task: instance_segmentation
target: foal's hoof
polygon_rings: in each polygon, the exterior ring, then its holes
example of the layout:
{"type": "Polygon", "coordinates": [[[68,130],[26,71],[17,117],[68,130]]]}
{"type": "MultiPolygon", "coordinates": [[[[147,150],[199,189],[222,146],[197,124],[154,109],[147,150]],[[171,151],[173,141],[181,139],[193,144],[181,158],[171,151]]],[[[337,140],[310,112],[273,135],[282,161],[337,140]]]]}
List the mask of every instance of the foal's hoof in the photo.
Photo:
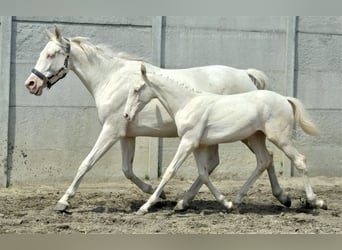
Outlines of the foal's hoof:
{"type": "Polygon", "coordinates": [[[69,209],[69,204],[65,204],[65,203],[58,202],[54,208],[54,212],[55,211],[60,213],[67,212],[68,207],[69,209]]]}
{"type": "Polygon", "coordinates": [[[290,206],[291,208],[291,201],[290,197],[287,196],[287,199],[283,202],[281,202],[284,206],[289,208],[290,206]]]}
{"type": "Polygon", "coordinates": [[[225,200],[223,200],[223,203],[222,203],[227,210],[230,211],[233,209],[234,205],[232,202],[225,200]]]}
{"type": "Polygon", "coordinates": [[[327,210],[328,208],[327,203],[322,200],[317,200],[316,204],[317,204],[318,207],[324,210],[327,210]]]}
{"type": "Polygon", "coordinates": [[[240,203],[233,202],[233,204],[232,208],[227,211],[236,213],[241,214],[243,213],[242,208],[241,204],[242,205],[241,201],[240,203]]]}
{"type": "Polygon", "coordinates": [[[306,201],[306,204],[305,204],[307,208],[314,209],[319,208],[325,210],[329,209],[328,208],[327,204],[322,200],[318,199],[320,200],[316,200],[314,203],[311,201],[306,201]]]}

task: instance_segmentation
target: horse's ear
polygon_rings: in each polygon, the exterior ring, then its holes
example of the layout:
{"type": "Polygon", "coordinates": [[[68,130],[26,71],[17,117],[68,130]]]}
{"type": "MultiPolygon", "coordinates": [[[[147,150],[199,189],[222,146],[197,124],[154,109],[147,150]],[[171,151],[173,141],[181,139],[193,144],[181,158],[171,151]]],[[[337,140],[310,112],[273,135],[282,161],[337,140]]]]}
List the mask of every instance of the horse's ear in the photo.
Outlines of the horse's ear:
{"type": "Polygon", "coordinates": [[[58,27],[57,26],[56,24],[55,26],[55,36],[57,40],[58,41],[62,41],[62,36],[60,31],[58,27]]]}
{"type": "Polygon", "coordinates": [[[47,29],[45,29],[46,32],[49,40],[53,40],[54,36],[52,32],[51,32],[47,29]]]}

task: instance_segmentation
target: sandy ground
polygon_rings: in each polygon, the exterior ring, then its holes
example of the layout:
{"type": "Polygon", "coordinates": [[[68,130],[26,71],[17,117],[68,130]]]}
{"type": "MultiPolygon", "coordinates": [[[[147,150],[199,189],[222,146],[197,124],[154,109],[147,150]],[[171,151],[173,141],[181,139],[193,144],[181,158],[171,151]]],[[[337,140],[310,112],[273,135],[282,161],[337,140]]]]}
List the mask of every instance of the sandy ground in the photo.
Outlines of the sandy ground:
{"type": "MultiPolygon", "coordinates": [[[[303,206],[304,191],[301,178],[280,178],[281,185],[292,198],[292,208],[285,208],[272,196],[268,179],[264,178],[257,181],[246,197],[240,209],[228,212],[216,201],[207,188],[203,187],[187,211],[179,213],[173,211],[176,201],[190,185],[193,180],[187,179],[180,179],[175,177],[165,189],[168,198],[159,202],[145,216],[138,216],[134,214],[148,197],[127,180],[114,180],[110,183],[89,183],[84,181],[75,197],[71,201],[70,213],[57,213],[53,211],[54,206],[67,188],[68,183],[57,185],[41,185],[4,188],[0,188],[0,233],[40,233],[44,234],[51,233],[129,233],[216,233],[221,234],[250,233],[271,234],[322,233],[342,234],[342,188],[342,178],[315,177],[311,179],[315,191],[319,197],[328,203],[328,210],[308,209],[303,206]]],[[[228,180],[216,180],[212,181],[228,199],[232,200],[244,181],[228,180]]],[[[155,179],[154,185],[158,184],[155,179]]]]}

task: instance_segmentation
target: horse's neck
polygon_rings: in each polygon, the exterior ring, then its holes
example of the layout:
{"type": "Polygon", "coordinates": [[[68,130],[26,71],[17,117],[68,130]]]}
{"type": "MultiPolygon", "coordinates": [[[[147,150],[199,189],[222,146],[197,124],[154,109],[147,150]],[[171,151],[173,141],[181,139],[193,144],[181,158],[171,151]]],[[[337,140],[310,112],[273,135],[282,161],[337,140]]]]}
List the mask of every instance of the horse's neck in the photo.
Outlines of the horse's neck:
{"type": "Polygon", "coordinates": [[[71,70],[73,70],[91,94],[96,100],[97,93],[102,91],[103,86],[108,82],[108,77],[112,77],[115,72],[120,70],[123,64],[119,58],[116,62],[115,60],[108,62],[103,61],[99,61],[100,59],[93,60],[93,61],[89,59],[79,47],[76,45],[72,47],[70,54],[71,70]]]}
{"type": "Polygon", "coordinates": [[[151,83],[156,96],[170,114],[170,115],[174,117],[178,111],[184,108],[189,101],[193,98],[198,95],[197,91],[192,89],[184,84],[176,81],[160,73],[152,73],[147,77],[152,79],[151,83]]]}

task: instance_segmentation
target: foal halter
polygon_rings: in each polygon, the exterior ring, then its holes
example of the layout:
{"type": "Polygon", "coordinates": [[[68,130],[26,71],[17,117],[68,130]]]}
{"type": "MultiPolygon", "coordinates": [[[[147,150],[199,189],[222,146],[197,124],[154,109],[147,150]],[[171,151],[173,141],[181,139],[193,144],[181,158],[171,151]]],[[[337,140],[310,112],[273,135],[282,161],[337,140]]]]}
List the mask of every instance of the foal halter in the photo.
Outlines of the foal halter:
{"type": "Polygon", "coordinates": [[[63,66],[54,74],[48,77],[46,76],[42,73],[34,68],[33,68],[31,72],[37,76],[39,78],[46,84],[49,89],[56,83],[60,80],[64,78],[67,74],[69,70],[68,67],[69,58],[70,50],[70,40],[66,38],[64,39],[67,41],[66,46],[66,58],[65,58],[63,66]]]}

